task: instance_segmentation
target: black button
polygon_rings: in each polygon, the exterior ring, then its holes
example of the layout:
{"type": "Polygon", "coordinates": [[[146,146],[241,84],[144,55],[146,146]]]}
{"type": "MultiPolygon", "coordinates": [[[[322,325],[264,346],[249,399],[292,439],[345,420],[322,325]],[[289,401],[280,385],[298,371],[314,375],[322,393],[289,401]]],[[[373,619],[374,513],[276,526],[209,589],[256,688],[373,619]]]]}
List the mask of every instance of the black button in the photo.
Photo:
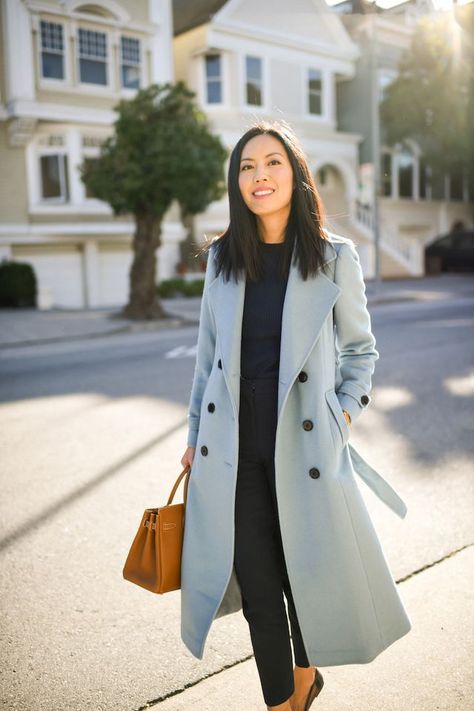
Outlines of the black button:
{"type": "Polygon", "coordinates": [[[369,402],[369,397],[365,394],[361,396],[361,402],[363,405],[367,405],[369,402]]]}
{"type": "Polygon", "coordinates": [[[218,368],[222,369],[222,365],[221,360],[220,358],[218,361],[218,368]]]}
{"type": "Polygon", "coordinates": [[[304,420],[303,423],[303,428],[307,431],[312,430],[313,428],[313,422],[310,420],[304,420]]]}
{"type": "Polygon", "coordinates": [[[305,371],[301,371],[298,376],[299,381],[302,382],[306,382],[306,381],[308,378],[308,376],[306,372],[305,371]]]}
{"type": "Polygon", "coordinates": [[[313,478],[319,478],[320,474],[320,472],[318,469],[313,467],[309,471],[310,476],[313,478]]]}
{"type": "Polygon", "coordinates": [[[203,445],[202,447],[201,445],[201,450],[200,450],[202,455],[206,456],[208,454],[208,450],[207,446],[203,445]]]}
{"type": "Polygon", "coordinates": [[[214,412],[215,408],[215,404],[212,402],[211,401],[208,405],[208,411],[210,412],[214,412]]]}

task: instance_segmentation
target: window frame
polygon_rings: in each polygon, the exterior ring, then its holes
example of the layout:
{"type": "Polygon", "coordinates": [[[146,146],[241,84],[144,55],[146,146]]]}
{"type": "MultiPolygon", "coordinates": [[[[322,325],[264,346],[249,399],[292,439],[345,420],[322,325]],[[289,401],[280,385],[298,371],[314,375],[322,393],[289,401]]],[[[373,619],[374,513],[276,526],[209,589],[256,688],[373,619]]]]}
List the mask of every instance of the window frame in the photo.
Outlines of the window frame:
{"type": "Polygon", "coordinates": [[[313,66],[306,66],[304,74],[305,80],[304,86],[305,102],[305,111],[306,115],[312,118],[321,119],[325,117],[325,73],[322,68],[317,68],[313,66]],[[310,87],[310,73],[312,70],[320,73],[321,88],[319,93],[321,110],[318,114],[310,111],[310,98],[313,92],[310,87]]]}
{"type": "Polygon", "coordinates": [[[66,80],[66,70],[67,38],[65,30],[65,24],[51,19],[39,18],[38,27],[38,54],[39,58],[38,67],[41,80],[47,82],[59,83],[64,84],[66,80]],[[63,48],[61,52],[53,49],[45,49],[43,46],[43,38],[42,25],[46,23],[50,25],[55,25],[61,29],[63,48]],[[62,64],[63,76],[59,78],[57,77],[48,77],[44,75],[43,55],[44,53],[57,54],[62,57],[62,64]]]}
{"type": "Polygon", "coordinates": [[[52,18],[46,15],[37,18],[33,25],[34,31],[36,38],[35,46],[37,83],[40,90],[43,89],[47,90],[54,89],[62,91],[71,85],[71,71],[69,45],[69,30],[68,23],[56,17],[52,18]],[[64,77],[60,79],[49,77],[44,77],[42,71],[42,43],[41,22],[47,22],[61,26],[62,28],[64,46],[63,53],[63,61],[64,77]]]}
{"type": "Polygon", "coordinates": [[[268,58],[250,50],[243,52],[240,56],[240,79],[239,83],[240,91],[240,105],[244,110],[263,113],[268,111],[269,93],[269,65],[268,58]],[[261,74],[261,83],[262,103],[259,105],[247,103],[247,57],[255,58],[260,60],[262,69],[261,74]]]}
{"type": "MultiPolygon", "coordinates": [[[[204,83],[203,92],[204,104],[206,107],[210,106],[212,107],[221,106],[225,103],[224,98],[224,66],[223,53],[219,51],[214,51],[208,50],[203,55],[203,65],[204,83]],[[210,81],[207,71],[207,58],[213,56],[218,57],[220,64],[219,83],[220,81],[220,101],[216,102],[209,102],[208,99],[209,95],[208,90],[209,81],[210,81]]],[[[216,82],[218,80],[214,79],[212,81],[216,82]]]]}
{"type": "Polygon", "coordinates": [[[416,182],[416,168],[415,164],[417,160],[417,157],[414,153],[412,148],[404,146],[406,147],[399,148],[395,153],[396,171],[396,194],[398,199],[415,200],[418,192],[416,182]],[[402,195],[400,190],[401,184],[401,175],[402,177],[401,168],[403,168],[401,162],[404,156],[410,156],[411,176],[411,190],[409,195],[402,195]]]}
{"type": "Polygon", "coordinates": [[[144,64],[143,39],[132,34],[125,33],[121,32],[119,35],[119,40],[118,44],[119,48],[119,60],[118,64],[120,85],[120,91],[127,94],[132,94],[140,90],[144,85],[144,64]],[[139,55],[139,61],[137,65],[139,70],[139,75],[138,88],[124,86],[123,81],[123,66],[133,66],[135,65],[124,64],[122,56],[122,42],[123,38],[132,39],[138,41],[139,55]]]}
{"type": "Polygon", "coordinates": [[[75,47],[76,75],[77,79],[76,86],[83,90],[94,92],[102,92],[106,89],[113,90],[111,79],[112,75],[110,62],[113,57],[113,52],[111,52],[111,32],[105,29],[100,30],[86,26],[82,24],[78,24],[75,34],[75,47]],[[81,62],[80,49],[80,30],[87,32],[93,32],[105,35],[106,58],[104,62],[105,66],[106,84],[98,84],[81,81],[80,60],[81,62]]]}
{"type": "Polygon", "coordinates": [[[58,205],[69,205],[71,202],[71,190],[69,170],[70,170],[70,162],[68,159],[68,152],[67,147],[63,149],[59,149],[56,147],[42,147],[36,151],[38,179],[38,197],[39,205],[43,206],[58,205]],[[55,156],[62,159],[58,162],[59,172],[59,179],[61,195],[58,197],[45,197],[43,193],[43,178],[41,165],[43,157],[50,157],[55,156]]]}

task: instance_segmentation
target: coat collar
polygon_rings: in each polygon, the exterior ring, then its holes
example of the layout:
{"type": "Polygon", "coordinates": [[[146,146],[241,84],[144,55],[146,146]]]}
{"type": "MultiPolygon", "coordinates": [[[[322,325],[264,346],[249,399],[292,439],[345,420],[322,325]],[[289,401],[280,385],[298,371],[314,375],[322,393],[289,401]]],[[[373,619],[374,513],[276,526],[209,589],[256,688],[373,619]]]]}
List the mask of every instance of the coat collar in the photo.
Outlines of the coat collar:
{"type": "MultiPolygon", "coordinates": [[[[323,273],[320,268],[315,276],[304,281],[299,272],[298,266],[293,263],[295,248],[294,246],[291,260],[283,308],[282,320],[280,357],[278,414],[294,380],[297,376],[320,334],[323,325],[342,289],[323,273]]],[[[240,369],[242,324],[246,279],[241,276],[236,283],[233,279],[225,283],[221,272],[208,287],[208,298],[215,319],[218,345],[224,374],[237,411],[238,400],[240,392],[240,369]]],[[[337,258],[337,252],[330,239],[325,242],[325,265],[337,258]]]]}

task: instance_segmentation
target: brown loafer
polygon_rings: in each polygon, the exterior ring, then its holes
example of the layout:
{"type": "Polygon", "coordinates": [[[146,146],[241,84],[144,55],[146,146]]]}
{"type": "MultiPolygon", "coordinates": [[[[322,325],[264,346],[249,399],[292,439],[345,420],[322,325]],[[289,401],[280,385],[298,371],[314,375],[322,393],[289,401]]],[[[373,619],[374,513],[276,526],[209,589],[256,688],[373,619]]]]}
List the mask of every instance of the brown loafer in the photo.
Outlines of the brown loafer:
{"type": "Polygon", "coordinates": [[[311,687],[309,691],[303,711],[308,711],[313,701],[317,697],[321,690],[324,684],[323,676],[319,671],[319,669],[316,669],[315,678],[311,687]]]}

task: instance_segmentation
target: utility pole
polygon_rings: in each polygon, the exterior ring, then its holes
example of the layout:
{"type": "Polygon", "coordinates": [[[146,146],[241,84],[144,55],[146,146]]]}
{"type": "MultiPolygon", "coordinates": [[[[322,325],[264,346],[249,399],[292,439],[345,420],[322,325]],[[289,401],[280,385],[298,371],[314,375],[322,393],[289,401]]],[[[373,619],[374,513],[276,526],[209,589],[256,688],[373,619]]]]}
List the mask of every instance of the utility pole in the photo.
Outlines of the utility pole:
{"type": "Polygon", "coordinates": [[[381,282],[380,245],[379,206],[380,182],[380,130],[379,107],[379,95],[380,91],[378,73],[377,35],[376,31],[377,15],[377,8],[374,6],[374,12],[369,15],[371,25],[370,80],[371,114],[371,146],[373,170],[373,196],[372,223],[374,240],[375,272],[375,277],[374,282],[376,291],[381,282]]]}

